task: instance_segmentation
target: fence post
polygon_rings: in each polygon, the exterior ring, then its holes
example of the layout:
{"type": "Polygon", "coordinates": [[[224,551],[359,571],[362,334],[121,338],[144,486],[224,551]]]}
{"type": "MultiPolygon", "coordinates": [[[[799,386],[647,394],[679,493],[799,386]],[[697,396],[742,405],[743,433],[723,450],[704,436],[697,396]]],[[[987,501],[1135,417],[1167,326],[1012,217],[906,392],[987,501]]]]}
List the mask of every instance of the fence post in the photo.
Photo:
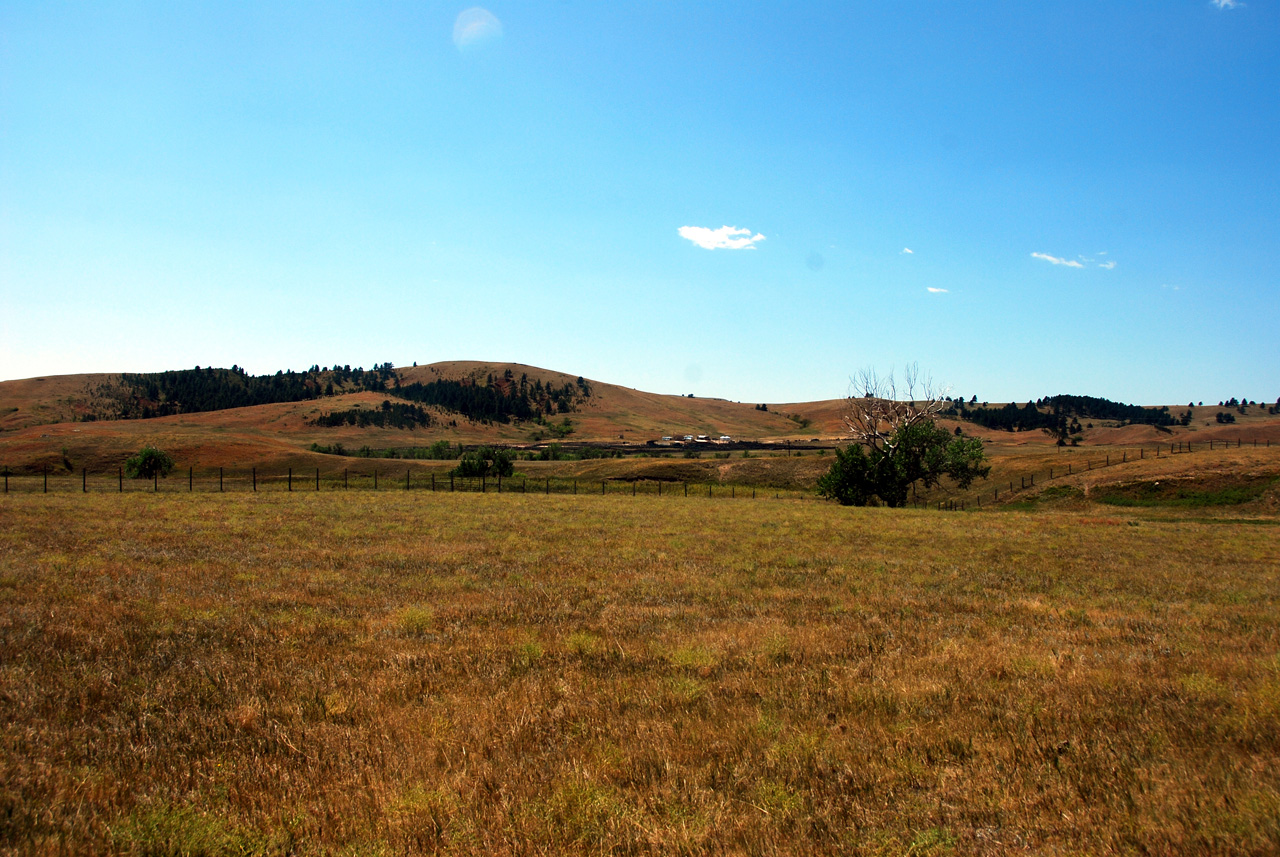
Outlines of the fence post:
{"type": "Polygon", "coordinates": [[[153,493],[158,493],[158,470],[153,472],[153,493]]]}
{"type": "Polygon", "coordinates": [[[256,492],[256,466],[252,468],[252,483],[253,491],[256,492]]]}
{"type": "Polygon", "coordinates": [[[344,467],[344,490],[348,490],[348,470],[344,467]]]}
{"type": "Polygon", "coordinates": [[[487,486],[486,483],[486,476],[482,475],[481,479],[482,493],[486,493],[487,486]]]}
{"type": "Polygon", "coordinates": [[[573,482],[573,495],[575,495],[576,497],[577,491],[577,481],[576,478],[573,482]]]}
{"type": "Polygon", "coordinates": [[[550,482],[549,477],[546,477],[545,494],[549,496],[550,491],[550,487],[549,482],[550,482]]]}
{"type": "Polygon", "coordinates": [[[1025,476],[1019,478],[1021,478],[1021,487],[1025,489],[1026,485],[1025,476]]]}
{"type": "Polygon", "coordinates": [[[87,469],[82,467],[82,493],[87,493],[87,469]]]}
{"type": "Polygon", "coordinates": [[[377,481],[378,471],[376,467],[373,474],[374,481],[373,482],[373,489],[376,491],[378,487],[377,481]]]}
{"type": "Polygon", "coordinates": [[[454,483],[454,477],[452,473],[450,473],[449,480],[450,490],[451,494],[455,490],[454,483]]]}
{"type": "Polygon", "coordinates": [[[712,498],[712,484],[708,482],[708,498],[712,498]]]}
{"type": "Polygon", "coordinates": [[[684,484],[684,495],[687,499],[688,493],[688,485],[687,480],[684,484]]]}
{"type": "Polygon", "coordinates": [[[497,479],[497,493],[500,494],[502,493],[502,476],[499,472],[497,479]]]}
{"type": "Polygon", "coordinates": [[[636,495],[636,489],[637,481],[633,479],[633,490],[632,494],[634,498],[636,495]]]}
{"type": "Polygon", "coordinates": [[[43,493],[48,494],[48,478],[47,465],[43,469],[43,493]]]}
{"type": "Polygon", "coordinates": [[[4,470],[4,493],[7,494],[8,492],[8,486],[9,472],[7,466],[4,470]]]}
{"type": "Polygon", "coordinates": [[[288,468],[287,483],[287,490],[291,493],[292,487],[292,468],[290,467],[288,468]]]}
{"type": "Polygon", "coordinates": [[[224,492],[224,484],[223,467],[219,467],[219,492],[222,493],[224,492]]]}
{"type": "Polygon", "coordinates": [[[601,484],[602,488],[602,495],[605,495],[606,485],[605,481],[602,480],[601,484]]]}
{"type": "Polygon", "coordinates": [[[315,475],[315,480],[316,492],[320,492],[320,485],[319,468],[316,468],[315,475]]]}
{"type": "Polygon", "coordinates": [[[1053,477],[1053,469],[1051,466],[1049,469],[1049,479],[1051,480],[1053,477]]]}
{"type": "Polygon", "coordinates": [[[434,471],[431,475],[431,490],[434,494],[436,490],[436,483],[434,471]]]}
{"type": "Polygon", "coordinates": [[[408,467],[406,470],[406,490],[410,490],[410,470],[408,467]]]}
{"type": "Polygon", "coordinates": [[[119,482],[118,493],[123,493],[123,481],[122,468],[118,468],[118,480],[119,482]]]}
{"type": "Polygon", "coordinates": [[[1031,484],[1034,488],[1035,483],[1034,480],[1034,473],[1030,475],[1031,484]]]}
{"type": "Polygon", "coordinates": [[[189,493],[191,493],[193,489],[193,467],[189,465],[189,493]]]}

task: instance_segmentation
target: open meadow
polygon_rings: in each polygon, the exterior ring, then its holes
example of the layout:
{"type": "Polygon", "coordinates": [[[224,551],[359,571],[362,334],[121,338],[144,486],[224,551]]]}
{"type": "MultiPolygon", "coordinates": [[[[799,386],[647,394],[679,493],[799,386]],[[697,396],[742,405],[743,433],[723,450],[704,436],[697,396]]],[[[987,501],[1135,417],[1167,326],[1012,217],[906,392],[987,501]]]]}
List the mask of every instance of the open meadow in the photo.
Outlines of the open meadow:
{"type": "Polygon", "coordinates": [[[952,514],[770,500],[407,492],[275,493],[9,494],[0,510],[0,851],[15,854],[696,854],[1276,853],[1280,842],[1280,534],[1274,515],[1228,518],[1083,503],[1053,511],[952,514]]]}

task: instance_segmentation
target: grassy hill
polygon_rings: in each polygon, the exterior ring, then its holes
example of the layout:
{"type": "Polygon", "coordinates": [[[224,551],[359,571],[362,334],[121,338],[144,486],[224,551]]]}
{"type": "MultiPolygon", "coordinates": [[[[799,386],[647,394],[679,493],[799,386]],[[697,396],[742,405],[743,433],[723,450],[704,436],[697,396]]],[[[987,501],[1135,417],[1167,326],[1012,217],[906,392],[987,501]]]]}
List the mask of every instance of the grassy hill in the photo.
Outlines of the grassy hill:
{"type": "MultiPolygon", "coordinates": [[[[136,397],[157,376],[69,375],[0,382],[0,467],[69,474],[84,469],[110,472],[145,443],[162,447],[185,467],[341,468],[343,460],[316,450],[343,448],[347,453],[422,450],[439,441],[470,446],[490,444],[533,450],[554,443],[607,446],[628,458],[588,462],[529,462],[521,465],[524,473],[600,479],[700,481],[798,488],[810,486],[829,464],[812,452],[809,459],[790,459],[786,444],[833,447],[842,442],[844,399],[766,405],[652,393],[519,363],[455,361],[412,367],[377,367],[381,375],[315,368],[303,373],[282,373],[281,395],[308,395],[306,399],[184,413],[180,402],[165,405],[181,412],[148,419],[90,419],[103,411],[101,390],[119,390],[122,379],[135,378],[133,410],[164,404],[136,397]],[[485,419],[426,402],[430,391],[461,386],[512,396],[525,389],[536,406],[551,410],[535,419],[485,419]],[[428,423],[401,427],[356,424],[318,425],[320,417],[347,414],[375,415],[389,402],[403,403],[425,413],[428,423]],[[714,444],[695,444],[700,458],[689,459],[686,449],[661,443],[662,436],[727,435],[739,440],[772,446],[778,454],[743,460],[741,448],[730,454],[714,444]]],[[[1200,444],[1240,439],[1280,445],[1280,419],[1255,406],[1226,425],[1215,422],[1218,406],[1194,407],[1190,423],[1169,428],[1095,420],[1084,420],[1075,452],[1099,448],[1136,449],[1186,441],[1200,444]]],[[[985,439],[989,451],[1002,473],[1035,472],[1040,458],[1060,454],[1053,436],[1040,430],[1011,432],[946,418],[942,424],[985,439]]],[[[153,384],[151,391],[174,390],[196,378],[204,383],[236,381],[236,370],[165,373],[169,385],[153,384]]],[[[447,470],[453,462],[414,461],[406,465],[424,471],[447,470]]],[[[258,376],[258,393],[274,376],[258,376]]]]}

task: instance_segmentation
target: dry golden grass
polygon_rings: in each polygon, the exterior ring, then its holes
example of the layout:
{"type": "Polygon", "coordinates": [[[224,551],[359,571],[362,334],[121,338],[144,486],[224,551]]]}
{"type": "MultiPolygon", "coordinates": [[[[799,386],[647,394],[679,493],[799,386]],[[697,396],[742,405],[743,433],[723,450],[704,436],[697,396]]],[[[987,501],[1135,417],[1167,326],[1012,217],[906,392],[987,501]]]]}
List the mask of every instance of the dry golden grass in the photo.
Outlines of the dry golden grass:
{"type": "Polygon", "coordinates": [[[851,853],[886,854],[1275,853],[1280,847],[1280,572],[1275,526],[1192,520],[1166,524],[1133,512],[954,515],[795,503],[638,498],[356,492],[345,494],[7,496],[0,509],[0,849],[7,853],[245,854],[851,853]]]}

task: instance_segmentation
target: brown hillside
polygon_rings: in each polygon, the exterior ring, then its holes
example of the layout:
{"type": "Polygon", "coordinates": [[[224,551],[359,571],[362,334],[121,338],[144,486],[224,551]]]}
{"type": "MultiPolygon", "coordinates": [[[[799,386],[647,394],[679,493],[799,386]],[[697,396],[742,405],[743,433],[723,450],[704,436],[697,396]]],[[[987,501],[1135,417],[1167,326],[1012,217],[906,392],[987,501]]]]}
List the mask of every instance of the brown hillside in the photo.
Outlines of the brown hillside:
{"type": "MultiPolygon", "coordinates": [[[[437,408],[429,408],[435,423],[418,429],[321,427],[310,424],[319,414],[356,407],[375,409],[388,396],[365,391],[306,401],[130,421],[71,422],[82,414],[86,389],[119,376],[104,373],[46,377],[0,382],[0,467],[113,468],[145,443],[157,444],[182,461],[202,466],[299,465],[331,466],[333,459],[310,452],[310,446],[341,444],[352,453],[365,446],[375,449],[425,447],[438,440],[469,445],[488,443],[522,446],[553,440],[549,427],[530,422],[486,425],[437,408]]],[[[643,447],[664,436],[729,435],[736,440],[774,442],[788,440],[838,442],[844,435],[841,418],[846,406],[845,399],[768,405],[768,411],[757,410],[755,403],[655,394],[587,378],[591,393],[573,412],[548,418],[553,425],[568,417],[574,429],[566,441],[643,447]]],[[[1252,407],[1233,424],[1219,425],[1213,418],[1223,407],[1194,407],[1192,424],[1167,433],[1148,426],[1110,426],[1102,422],[1084,431],[1081,448],[1237,440],[1280,443],[1280,417],[1268,416],[1264,408],[1252,407]]],[[[470,379],[480,383],[518,383],[521,376],[555,386],[575,385],[578,376],[512,362],[452,361],[397,369],[402,384],[441,379],[470,379]]],[[[1055,439],[1042,432],[1007,433],[944,419],[943,425],[987,440],[994,455],[1004,450],[1050,451],[1055,439]]]]}

